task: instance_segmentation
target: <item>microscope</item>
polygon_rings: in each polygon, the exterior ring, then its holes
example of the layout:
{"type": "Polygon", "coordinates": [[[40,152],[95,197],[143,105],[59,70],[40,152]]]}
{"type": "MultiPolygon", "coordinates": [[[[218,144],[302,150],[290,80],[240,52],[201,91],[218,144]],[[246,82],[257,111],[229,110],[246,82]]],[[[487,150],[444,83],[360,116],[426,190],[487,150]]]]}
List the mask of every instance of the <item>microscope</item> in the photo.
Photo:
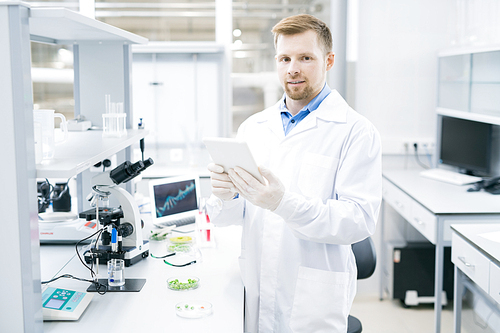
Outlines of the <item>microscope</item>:
{"type": "Polygon", "coordinates": [[[105,264],[111,259],[123,259],[127,267],[149,256],[149,242],[143,239],[142,231],[143,225],[138,207],[133,196],[118,185],[129,181],[137,176],[144,170],[153,164],[153,159],[149,159],[133,163],[126,161],[111,171],[102,173],[93,177],[91,181],[92,192],[87,199],[91,202],[92,209],[80,213],[80,218],[84,218],[88,221],[96,220],[103,228],[102,234],[95,247],[91,247],[84,255],[86,263],[98,262],[105,264]],[[113,196],[118,199],[120,206],[115,208],[109,207],[109,196],[113,196]],[[102,201],[102,208],[98,205],[102,201]]]}

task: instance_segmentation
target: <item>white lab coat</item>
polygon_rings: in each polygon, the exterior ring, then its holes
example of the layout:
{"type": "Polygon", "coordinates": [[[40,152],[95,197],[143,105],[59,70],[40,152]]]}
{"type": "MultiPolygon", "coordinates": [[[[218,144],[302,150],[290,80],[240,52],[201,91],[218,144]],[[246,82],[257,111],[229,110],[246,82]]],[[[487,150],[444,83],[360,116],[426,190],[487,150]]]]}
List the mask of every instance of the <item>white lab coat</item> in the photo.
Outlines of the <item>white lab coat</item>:
{"type": "Polygon", "coordinates": [[[286,191],[278,208],[273,212],[260,208],[241,198],[224,202],[212,195],[208,202],[210,219],[217,225],[241,224],[243,228],[240,267],[246,293],[245,316],[246,333],[287,332],[347,332],[347,319],[356,291],[356,265],[350,244],[374,234],[381,201],[381,146],[378,132],[368,120],[350,108],[337,91],[333,90],[317,109],[305,118],[285,137],[278,104],[252,116],[243,123],[238,131],[238,138],[247,141],[258,164],[268,167],[284,184],[286,191]]]}

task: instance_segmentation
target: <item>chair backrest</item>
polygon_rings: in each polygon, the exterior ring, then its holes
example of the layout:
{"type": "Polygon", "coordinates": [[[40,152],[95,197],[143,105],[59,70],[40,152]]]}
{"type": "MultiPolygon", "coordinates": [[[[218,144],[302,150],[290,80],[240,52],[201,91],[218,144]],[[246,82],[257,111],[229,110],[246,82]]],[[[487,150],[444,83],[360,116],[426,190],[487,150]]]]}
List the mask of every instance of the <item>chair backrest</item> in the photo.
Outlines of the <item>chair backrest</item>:
{"type": "Polygon", "coordinates": [[[357,275],[357,279],[365,279],[371,276],[375,270],[376,264],[376,252],[374,244],[372,239],[369,237],[361,241],[353,244],[352,243],[352,248],[356,261],[357,268],[358,272],[357,275]]]}

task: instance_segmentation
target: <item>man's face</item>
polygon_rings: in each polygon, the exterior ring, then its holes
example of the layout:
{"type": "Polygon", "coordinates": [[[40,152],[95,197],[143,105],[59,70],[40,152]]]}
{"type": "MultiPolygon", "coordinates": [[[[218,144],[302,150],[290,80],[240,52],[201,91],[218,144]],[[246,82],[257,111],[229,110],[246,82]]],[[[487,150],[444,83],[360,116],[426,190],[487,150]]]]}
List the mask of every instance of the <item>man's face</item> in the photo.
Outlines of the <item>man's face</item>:
{"type": "Polygon", "coordinates": [[[315,31],[310,30],[299,34],[279,36],[276,49],[277,53],[276,58],[279,78],[288,98],[294,103],[298,103],[305,107],[322,89],[326,79],[326,73],[333,65],[333,53],[329,53],[326,57],[323,50],[319,45],[317,35],[315,31]]]}

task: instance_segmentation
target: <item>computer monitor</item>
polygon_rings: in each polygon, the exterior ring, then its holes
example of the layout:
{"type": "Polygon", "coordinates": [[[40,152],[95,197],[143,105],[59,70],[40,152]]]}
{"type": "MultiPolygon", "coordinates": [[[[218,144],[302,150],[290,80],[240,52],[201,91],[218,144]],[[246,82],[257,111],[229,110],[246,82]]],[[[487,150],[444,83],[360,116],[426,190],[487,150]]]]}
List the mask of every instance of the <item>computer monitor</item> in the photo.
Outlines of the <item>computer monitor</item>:
{"type": "Polygon", "coordinates": [[[492,136],[492,125],[485,123],[446,116],[442,116],[441,123],[439,163],[457,167],[460,169],[460,172],[473,175],[488,176],[490,171],[492,136]]]}
{"type": "Polygon", "coordinates": [[[198,212],[199,190],[199,177],[196,175],[185,175],[181,176],[150,180],[149,182],[151,209],[152,207],[152,222],[156,224],[168,222],[172,222],[191,217],[195,217],[198,212]]]}

